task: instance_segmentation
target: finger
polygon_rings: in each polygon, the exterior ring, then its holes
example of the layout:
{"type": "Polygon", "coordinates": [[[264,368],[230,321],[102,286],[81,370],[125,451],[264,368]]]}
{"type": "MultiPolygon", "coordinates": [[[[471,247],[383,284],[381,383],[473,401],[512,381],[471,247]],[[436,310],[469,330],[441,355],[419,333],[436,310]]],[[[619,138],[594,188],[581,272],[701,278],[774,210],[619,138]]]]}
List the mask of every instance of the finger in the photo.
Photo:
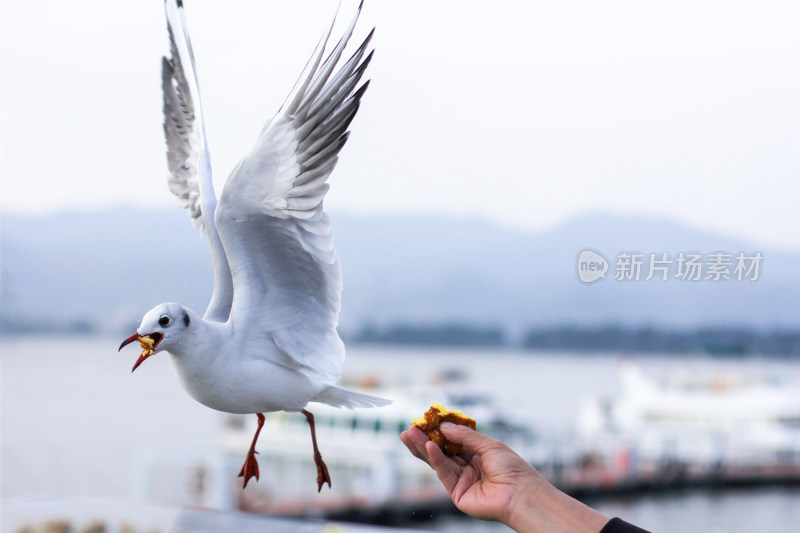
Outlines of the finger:
{"type": "Polygon", "coordinates": [[[430,440],[426,434],[417,427],[412,427],[407,430],[404,433],[409,440],[415,447],[420,448],[424,448],[426,443],[430,440]]]}
{"type": "Polygon", "coordinates": [[[466,451],[475,454],[482,454],[492,450],[507,449],[507,447],[501,442],[481,434],[467,427],[447,422],[440,424],[440,429],[447,439],[455,443],[463,445],[466,451]]]}
{"type": "MultiPolygon", "coordinates": [[[[425,448],[426,444],[430,439],[422,431],[417,428],[412,426],[409,430],[404,431],[400,435],[401,440],[415,457],[430,464],[429,458],[425,448]]],[[[449,457],[460,467],[466,466],[475,454],[467,450],[463,450],[457,455],[449,457]]]]}
{"type": "Polygon", "coordinates": [[[450,456],[450,457],[455,463],[461,467],[463,467],[470,463],[469,462],[469,461],[459,455],[454,455],[456,456],[450,456]]]}
{"type": "Polygon", "coordinates": [[[446,456],[438,445],[431,441],[426,446],[426,451],[430,459],[430,463],[436,472],[437,476],[440,480],[446,489],[451,495],[455,489],[462,471],[462,467],[457,464],[450,458],[446,456]]]}
{"type": "Polygon", "coordinates": [[[475,454],[472,458],[468,464],[469,467],[473,468],[476,472],[483,473],[482,461],[480,455],[475,454]]]}
{"type": "Polygon", "coordinates": [[[430,440],[425,433],[415,427],[413,427],[401,434],[401,439],[407,446],[413,455],[430,465],[429,455],[426,450],[426,445],[430,440]]]}
{"type": "Polygon", "coordinates": [[[401,440],[415,457],[429,464],[430,464],[427,452],[425,450],[425,445],[429,440],[426,435],[417,428],[412,427],[408,430],[403,432],[400,436],[401,440]]]}
{"type": "Polygon", "coordinates": [[[419,458],[419,454],[413,441],[411,437],[409,436],[407,431],[405,431],[400,434],[400,438],[403,443],[413,455],[419,458]]]}
{"type": "Polygon", "coordinates": [[[469,464],[476,455],[476,453],[464,447],[455,457],[457,457],[464,461],[465,464],[469,464]]]}

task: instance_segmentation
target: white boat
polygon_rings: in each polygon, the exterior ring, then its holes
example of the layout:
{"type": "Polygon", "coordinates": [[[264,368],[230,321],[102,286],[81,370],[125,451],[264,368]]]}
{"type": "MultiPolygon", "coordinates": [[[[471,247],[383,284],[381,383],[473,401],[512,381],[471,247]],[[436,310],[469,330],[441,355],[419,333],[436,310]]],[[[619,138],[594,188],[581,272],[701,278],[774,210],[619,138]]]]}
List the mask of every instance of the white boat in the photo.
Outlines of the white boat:
{"type": "Polygon", "coordinates": [[[647,376],[633,362],[625,361],[619,366],[620,394],[614,399],[594,397],[586,400],[579,411],[578,430],[586,446],[618,446],[622,441],[641,458],[663,459],[668,456],[675,460],[690,463],[749,462],[800,456],[800,386],[778,380],[754,380],[731,374],[717,374],[691,377],[675,383],[659,383],[647,376]]]}

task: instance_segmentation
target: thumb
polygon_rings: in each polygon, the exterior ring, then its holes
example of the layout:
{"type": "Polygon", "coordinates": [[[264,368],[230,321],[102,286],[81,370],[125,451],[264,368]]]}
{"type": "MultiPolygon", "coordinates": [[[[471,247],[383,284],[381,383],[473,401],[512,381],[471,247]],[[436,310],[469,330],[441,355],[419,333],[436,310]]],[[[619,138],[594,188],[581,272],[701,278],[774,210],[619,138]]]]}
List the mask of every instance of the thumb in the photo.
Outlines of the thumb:
{"type": "Polygon", "coordinates": [[[475,431],[468,427],[447,422],[443,422],[440,426],[441,431],[449,441],[463,445],[465,449],[480,455],[492,450],[499,450],[508,448],[503,443],[495,439],[490,438],[475,431]]]}

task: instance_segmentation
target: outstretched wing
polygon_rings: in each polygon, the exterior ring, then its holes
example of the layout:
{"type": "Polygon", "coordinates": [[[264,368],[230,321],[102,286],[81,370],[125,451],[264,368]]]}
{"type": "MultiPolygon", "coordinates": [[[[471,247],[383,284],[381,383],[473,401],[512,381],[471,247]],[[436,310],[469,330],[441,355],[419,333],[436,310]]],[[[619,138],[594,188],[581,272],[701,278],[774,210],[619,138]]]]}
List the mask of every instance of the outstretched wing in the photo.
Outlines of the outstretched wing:
{"type": "Polygon", "coordinates": [[[235,330],[247,332],[253,342],[264,342],[266,356],[326,381],[338,380],[344,357],[344,347],[336,331],[340,307],[341,269],[333,243],[329,219],[323,210],[323,199],[328,189],[326,182],[338,159],[337,155],[347,140],[347,129],[358,108],[368,82],[356,88],[373,54],[364,57],[372,32],[351,57],[334,73],[361,10],[360,5],[358,12],[343,36],[323,63],[322,56],[333,25],[322,39],[288,99],[274,118],[264,127],[251,151],[243,158],[226,183],[217,212],[216,221],[227,252],[233,275],[235,295],[231,316],[235,330]],[[268,353],[267,346],[275,344],[278,353],[268,353]]]}
{"type": "Polygon", "coordinates": [[[222,243],[215,226],[214,215],[217,203],[212,180],[209,152],[206,139],[193,53],[180,0],[164,0],[170,44],[170,58],[162,57],[162,78],[164,131],[167,147],[167,159],[169,172],[168,183],[169,189],[178,199],[180,206],[187,209],[194,225],[208,236],[214,264],[214,291],[205,318],[214,321],[226,321],[229,316],[233,295],[232,279],[222,243]]]}

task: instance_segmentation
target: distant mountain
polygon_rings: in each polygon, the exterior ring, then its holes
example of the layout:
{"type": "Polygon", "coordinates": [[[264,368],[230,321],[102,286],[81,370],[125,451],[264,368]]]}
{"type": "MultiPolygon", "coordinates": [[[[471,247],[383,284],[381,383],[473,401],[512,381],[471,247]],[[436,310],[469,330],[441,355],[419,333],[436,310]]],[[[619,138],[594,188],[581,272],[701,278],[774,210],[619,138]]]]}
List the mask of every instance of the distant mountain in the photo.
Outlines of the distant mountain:
{"type": "MultiPolygon", "coordinates": [[[[518,335],[531,326],[614,324],[632,326],[688,327],[701,326],[796,327],[800,322],[800,277],[794,274],[800,253],[765,249],[755,243],[696,230],[664,219],[602,215],[582,216],[548,231],[535,233],[506,228],[475,218],[400,215],[368,216],[333,213],[333,228],[344,271],[342,330],[354,332],[366,326],[383,327],[392,324],[470,324],[493,327],[518,335]],[[614,266],[618,252],[667,253],[674,260],[679,252],[760,252],[764,258],[757,281],[682,281],[677,279],[644,281],[648,271],[643,270],[640,281],[615,281],[614,266]],[[587,246],[603,254],[610,263],[606,278],[586,286],[576,275],[577,254],[587,246]]],[[[1,215],[0,319],[7,328],[46,324],[115,332],[135,326],[145,311],[161,301],[178,301],[202,312],[211,293],[211,262],[207,244],[179,209],[152,211],[121,209],[106,212],[58,214],[38,217],[1,215]]]]}

